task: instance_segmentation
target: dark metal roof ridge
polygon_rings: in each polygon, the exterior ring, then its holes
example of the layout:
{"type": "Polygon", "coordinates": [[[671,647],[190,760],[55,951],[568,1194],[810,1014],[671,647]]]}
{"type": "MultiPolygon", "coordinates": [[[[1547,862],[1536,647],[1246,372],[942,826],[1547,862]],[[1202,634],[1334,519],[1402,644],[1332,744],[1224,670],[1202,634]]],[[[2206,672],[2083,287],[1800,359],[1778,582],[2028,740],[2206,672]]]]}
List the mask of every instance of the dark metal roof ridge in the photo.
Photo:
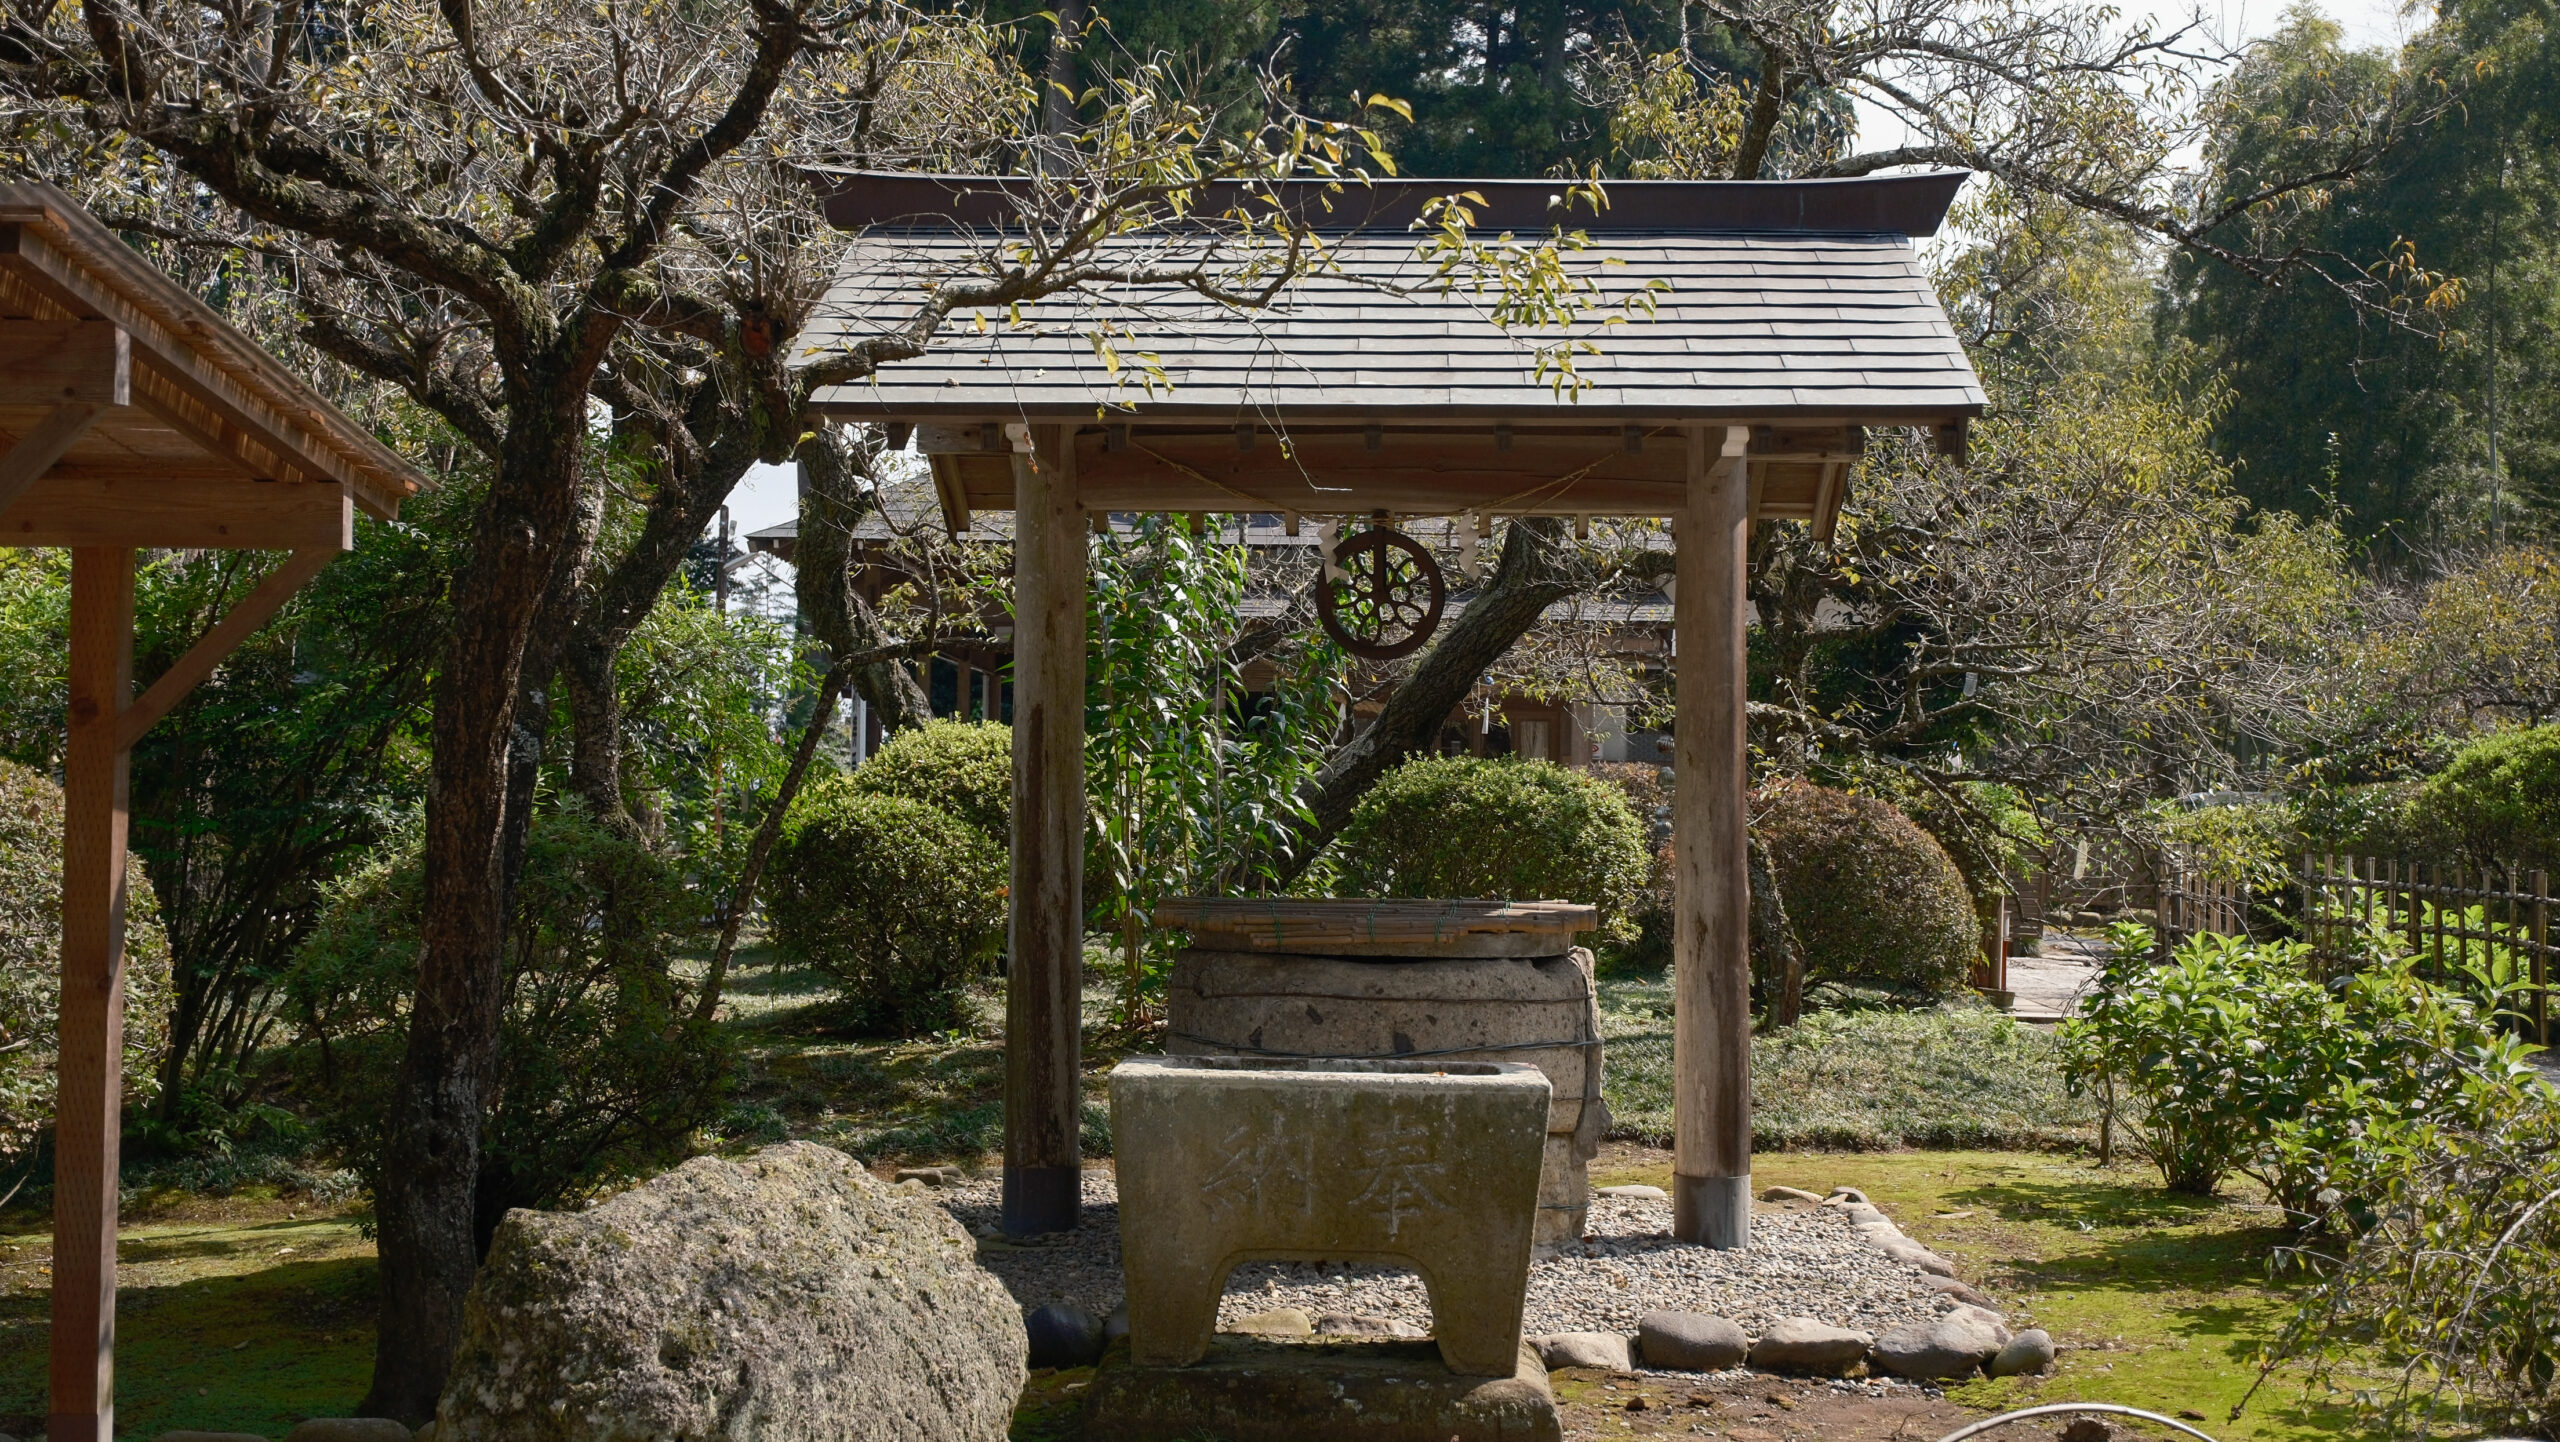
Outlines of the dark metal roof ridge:
{"type": "MultiPolygon", "coordinates": [[[[1281,194],[1320,229],[1403,229],[1418,217],[1426,200],[1463,191],[1478,192],[1486,203],[1475,208],[1477,229],[1523,231],[1559,223],[1596,233],[1647,231],[1674,234],[1759,233],[1926,237],[1935,234],[1970,171],[1946,170],[1906,175],[1833,179],[1732,181],[1614,180],[1605,183],[1609,206],[1600,214],[1557,215],[1548,204],[1570,183],[1562,180],[1399,178],[1345,185],[1335,193],[1323,181],[1282,181],[1281,194]]],[[[812,169],[828,221],[845,230],[887,225],[926,228],[999,227],[1014,219],[1031,178],[812,169]]],[[[1242,199],[1246,188],[1236,181],[1211,184],[1206,209],[1222,210],[1242,199]]]]}

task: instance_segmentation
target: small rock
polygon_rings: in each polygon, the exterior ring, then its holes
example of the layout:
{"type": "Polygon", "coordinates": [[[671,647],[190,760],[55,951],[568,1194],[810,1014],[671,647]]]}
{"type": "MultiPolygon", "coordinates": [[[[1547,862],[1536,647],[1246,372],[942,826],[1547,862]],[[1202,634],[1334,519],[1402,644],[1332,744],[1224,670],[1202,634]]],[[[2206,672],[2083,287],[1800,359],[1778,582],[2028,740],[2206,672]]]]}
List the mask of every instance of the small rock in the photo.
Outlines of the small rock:
{"type": "Polygon", "coordinates": [[[2184,1420],[2199,1421],[2208,1420],[2203,1412],[2190,1408],[2180,1408],[2176,1415],[2184,1420]]]}
{"type": "Polygon", "coordinates": [[[1934,1321],[1906,1323],[1876,1339],[1872,1351],[1876,1364],[1896,1375],[1915,1380],[1932,1380],[1968,1376],[1984,1367],[2011,1339],[2008,1330],[1995,1313],[1964,1305],[1934,1321]]]}
{"type": "Polygon", "coordinates": [[[913,1180],[930,1187],[941,1187],[950,1185],[959,1179],[953,1169],[937,1166],[899,1169],[894,1175],[894,1181],[901,1182],[913,1180]]]}
{"type": "Polygon", "coordinates": [[[1652,1368],[1693,1371],[1719,1371],[1742,1364],[1749,1350],[1749,1339],[1738,1324],[1723,1317],[1695,1312],[1659,1310],[1645,1314],[1639,1321],[1638,1346],[1645,1364],[1652,1368]]]}
{"type": "Polygon", "coordinates": [[[1627,1184],[1597,1188],[1595,1193],[1600,1196],[1633,1200],[1668,1201],[1668,1194],[1663,1188],[1644,1184],[1627,1184]]]}
{"type": "Polygon", "coordinates": [[[1622,1334],[1602,1332],[1570,1332],[1533,1339],[1544,1364],[1551,1369],[1570,1367],[1617,1371],[1633,1371],[1633,1361],[1628,1337],[1622,1334]]]}
{"type": "Polygon", "coordinates": [[[1992,1303],[1984,1294],[1952,1275],[1931,1273],[1923,1279],[1925,1285],[1940,1294],[1967,1304],[1990,1308],[1992,1303]]]}
{"type": "Polygon", "coordinates": [[[1650,1406],[1649,1399],[1643,1395],[1639,1394],[1631,1398],[1625,1403],[1624,1410],[1631,1412],[1641,1412],[1649,1410],[1650,1406]]]}
{"type": "Polygon", "coordinates": [[[1320,1336],[1364,1336],[1419,1339],[1427,1335],[1423,1329],[1408,1321],[1340,1313],[1330,1313],[1317,1317],[1314,1323],[1314,1334],[1320,1336]]]}
{"type": "Polygon", "coordinates": [[[1992,1359],[1987,1369],[1992,1377],[2040,1374],[2055,1361],[2056,1350],[2050,1334],[2042,1328],[2032,1328],[2016,1333],[1992,1359]]]}
{"type": "Polygon", "coordinates": [[[156,1442],[269,1442],[259,1434],[233,1433],[186,1429],[180,1429],[161,1433],[156,1442]]]}
{"type": "Polygon", "coordinates": [[[1833,1188],[1829,1198],[1860,1204],[1868,1204],[1869,1198],[1862,1190],[1852,1187],[1842,1186],[1833,1188]]]}
{"type": "Polygon", "coordinates": [[[1812,1192],[1788,1186],[1772,1186],[1762,1192],[1759,1199],[1766,1203],[1797,1202],[1818,1204],[1823,1198],[1812,1192]]]}
{"type": "Polygon", "coordinates": [[[1090,1365],[1099,1358],[1104,1345],[1103,1324],[1088,1308],[1071,1301],[1046,1303],[1027,1312],[1024,1319],[1029,1341],[1029,1366],[1033,1368],[1058,1368],[1090,1365]]]}
{"type": "Polygon", "coordinates": [[[1127,1304],[1124,1299],[1102,1321],[1102,1338],[1105,1348],[1129,1333],[1129,1320],[1127,1304]]]}
{"type": "Polygon", "coordinates": [[[412,1442],[433,1442],[436,1430],[436,1422],[431,1419],[419,1427],[412,1436],[412,1442]]]}
{"type": "Polygon", "coordinates": [[[1839,1375],[1862,1362],[1874,1339],[1868,1333],[1830,1326],[1809,1318],[1793,1317],[1779,1320],[1752,1347],[1749,1360],[1753,1366],[1767,1370],[1839,1375]]]}
{"type": "Polygon", "coordinates": [[[902,1193],[915,1194],[923,1194],[928,1190],[926,1185],[922,1180],[912,1177],[908,1177],[896,1182],[893,1189],[902,1193]]]}
{"type": "Polygon", "coordinates": [[[1308,1337],[1314,1334],[1313,1321],[1305,1311],[1295,1308],[1283,1307],[1246,1316],[1238,1320],[1230,1330],[1240,1333],[1265,1336],[1308,1337]]]}
{"type": "Polygon", "coordinates": [[[382,1418],[312,1418],[299,1423],[287,1435],[286,1442],[411,1442],[411,1429],[398,1421],[382,1418]]]}
{"type": "Polygon", "coordinates": [[[2056,1435],[2056,1442],[2114,1442],[2119,1434],[2111,1425],[2101,1418],[2093,1416],[2082,1416],[2068,1423],[2056,1435]]]}

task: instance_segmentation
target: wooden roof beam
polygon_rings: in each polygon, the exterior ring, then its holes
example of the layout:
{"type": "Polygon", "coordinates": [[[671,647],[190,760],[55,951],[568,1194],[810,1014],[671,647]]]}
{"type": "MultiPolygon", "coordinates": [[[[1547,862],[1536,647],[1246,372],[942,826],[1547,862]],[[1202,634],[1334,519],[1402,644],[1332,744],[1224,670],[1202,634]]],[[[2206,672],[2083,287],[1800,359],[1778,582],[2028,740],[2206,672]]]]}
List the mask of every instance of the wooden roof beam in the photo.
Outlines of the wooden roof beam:
{"type": "Polygon", "coordinates": [[[239,460],[260,478],[303,480],[309,469],[365,495],[368,510],[387,518],[396,514],[400,495],[385,493],[333,446],[269,408],[235,380],[206,362],[198,352],[207,341],[167,326],[130,301],[96,282],[77,261],[63,253],[44,233],[25,223],[0,224],[0,259],[25,283],[73,312],[113,321],[132,334],[131,344],[153,376],[146,377],[139,400],[161,418],[200,440],[210,434],[218,443],[217,452],[239,460]],[[258,450],[274,457],[260,467],[258,450]],[[204,415],[219,419],[219,428],[209,425],[204,415]],[[205,414],[188,415],[195,405],[205,414]]]}

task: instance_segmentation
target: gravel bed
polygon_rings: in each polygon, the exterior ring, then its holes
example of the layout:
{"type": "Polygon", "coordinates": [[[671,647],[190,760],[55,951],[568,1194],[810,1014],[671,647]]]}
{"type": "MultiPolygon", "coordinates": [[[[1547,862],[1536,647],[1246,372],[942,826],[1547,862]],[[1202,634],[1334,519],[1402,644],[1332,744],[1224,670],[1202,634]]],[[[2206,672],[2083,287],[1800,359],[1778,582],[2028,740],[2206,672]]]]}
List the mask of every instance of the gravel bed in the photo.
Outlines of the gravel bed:
{"type": "MultiPolygon", "coordinates": [[[[1903,1321],[1936,1315],[1937,1297],[1920,1270],[1868,1248],[1835,1209],[1758,1213],[1748,1252],[1726,1252],[1671,1240],[1668,1202],[1595,1196],[1583,1245],[1560,1256],[1533,1263],[1525,1320],[1528,1335],[1587,1330],[1632,1333],[1641,1314],[1660,1308],[1728,1316],[1756,1336],[1779,1317],[1798,1316],[1879,1333],[1903,1321]]],[[[1083,1175],[1084,1225],[1076,1232],[1018,1247],[995,1238],[1000,1189],[995,1176],[974,1179],[937,1194],[958,1221],[982,1238],[981,1260],[1026,1308],[1069,1299],[1105,1315],[1122,1301],[1116,1190],[1108,1168],[1088,1168],[1083,1175]]],[[[1398,1268],[1347,1264],[1251,1263],[1232,1271],[1219,1311],[1222,1329],[1256,1312],[1289,1306],[1317,1316],[1340,1313],[1430,1325],[1429,1299],[1418,1277],[1398,1268]]]]}

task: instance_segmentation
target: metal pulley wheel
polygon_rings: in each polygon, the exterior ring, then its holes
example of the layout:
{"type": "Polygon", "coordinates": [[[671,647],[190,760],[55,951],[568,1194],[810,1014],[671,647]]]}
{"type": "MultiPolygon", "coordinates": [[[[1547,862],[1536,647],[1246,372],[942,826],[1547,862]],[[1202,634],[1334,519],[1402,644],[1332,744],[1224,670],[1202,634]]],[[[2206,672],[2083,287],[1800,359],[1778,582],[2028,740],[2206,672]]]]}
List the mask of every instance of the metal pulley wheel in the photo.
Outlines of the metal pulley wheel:
{"type": "Polygon", "coordinates": [[[1318,582],[1316,601],[1325,631],[1351,654],[1369,660],[1392,660],[1412,653],[1427,642],[1441,621],[1447,593],[1442,573],[1427,549],[1406,534],[1380,524],[1341,543],[1335,554],[1340,576],[1318,582]]]}

